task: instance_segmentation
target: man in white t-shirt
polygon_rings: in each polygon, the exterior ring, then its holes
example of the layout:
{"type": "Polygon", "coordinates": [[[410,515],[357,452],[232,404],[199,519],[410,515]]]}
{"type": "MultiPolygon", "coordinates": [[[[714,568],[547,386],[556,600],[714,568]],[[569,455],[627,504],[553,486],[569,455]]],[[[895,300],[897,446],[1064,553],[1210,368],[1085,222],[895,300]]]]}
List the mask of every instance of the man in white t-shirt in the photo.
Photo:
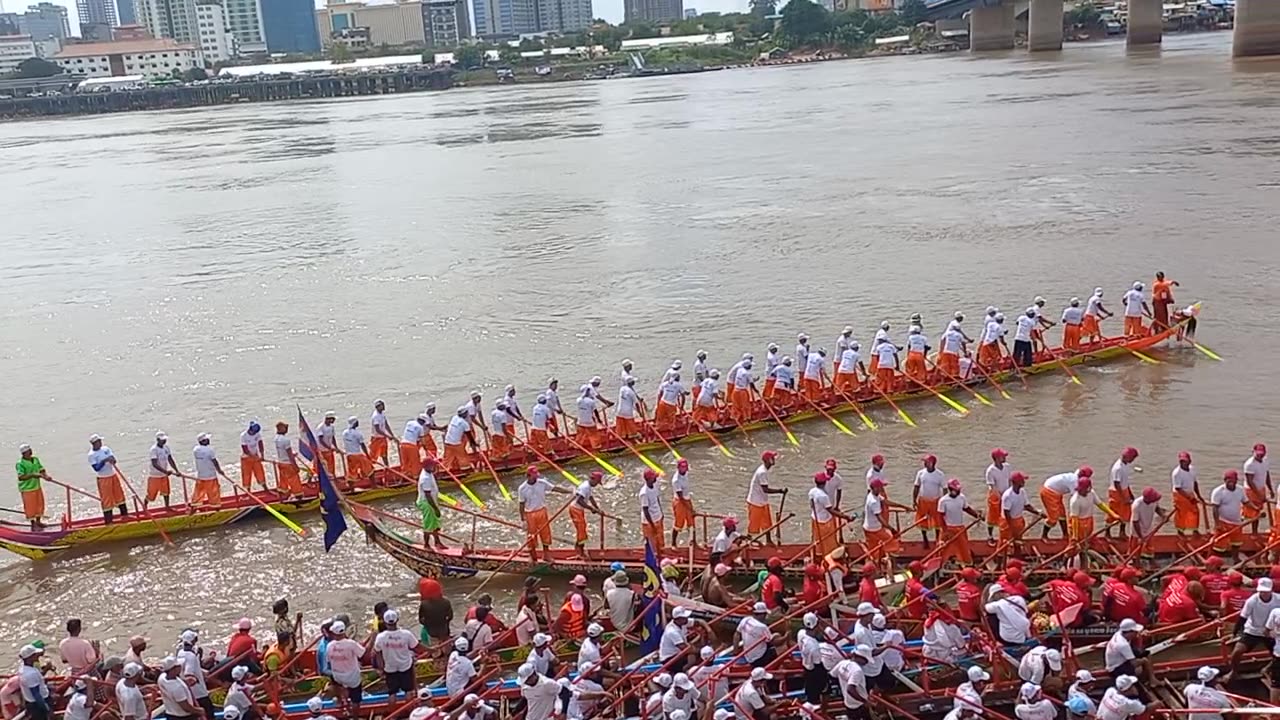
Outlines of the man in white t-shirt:
{"type": "Polygon", "coordinates": [[[768,609],[764,602],[756,602],[753,607],[752,615],[742,618],[735,631],[735,640],[739,647],[743,660],[755,667],[763,667],[777,657],[776,649],[773,644],[775,638],[769,625],[764,621],[768,614],[768,609]]]}
{"type": "Polygon", "coordinates": [[[191,695],[196,705],[202,709],[208,720],[213,720],[215,713],[215,709],[209,694],[205,672],[202,663],[202,654],[203,650],[198,647],[198,634],[193,630],[189,629],[182,632],[180,638],[180,646],[175,656],[181,664],[181,677],[189,685],[191,695]]]}
{"type": "MultiPolygon", "coordinates": [[[[1266,508],[1270,507],[1276,498],[1269,470],[1270,463],[1265,443],[1256,443],[1253,448],[1253,452],[1243,465],[1246,495],[1252,506],[1262,510],[1246,509],[1246,518],[1252,522],[1252,532],[1258,533],[1261,517],[1267,514],[1266,508]]],[[[1272,517],[1268,517],[1268,523],[1273,527],[1272,517]]]]}
{"type": "Polygon", "coordinates": [[[659,649],[659,662],[663,664],[665,668],[673,672],[684,672],[693,656],[693,649],[687,641],[687,628],[691,620],[691,611],[687,608],[678,606],[672,610],[672,618],[665,627],[660,638],[659,649]],[[678,655],[683,655],[683,657],[673,660],[678,655]]]}
{"type": "Polygon", "coordinates": [[[143,667],[136,663],[129,663],[124,666],[122,678],[115,683],[115,695],[120,714],[120,720],[149,720],[150,715],[146,701],[137,683],[143,678],[143,667]]]}
{"type": "Polygon", "coordinates": [[[1223,720],[1224,714],[1211,712],[1203,712],[1207,710],[1224,710],[1234,708],[1234,703],[1224,694],[1222,685],[1218,678],[1220,673],[1218,669],[1210,666],[1202,666],[1197,673],[1198,682],[1186,684],[1183,692],[1188,710],[1200,710],[1193,715],[1200,720],[1223,720]]]}
{"type": "Polygon", "coordinates": [[[445,684],[449,697],[455,699],[461,696],[468,687],[479,674],[473,660],[469,657],[470,643],[466,637],[460,636],[454,640],[454,649],[447,661],[445,675],[445,684]]]}
{"type": "Polygon", "coordinates": [[[1143,293],[1144,287],[1142,282],[1135,282],[1130,290],[1126,292],[1122,298],[1124,306],[1124,334],[1129,337],[1137,337],[1146,335],[1146,329],[1141,321],[1144,315],[1149,317],[1151,313],[1143,293]]]}
{"type": "Polygon", "coordinates": [[[923,466],[917,473],[912,488],[912,503],[915,508],[915,516],[925,547],[929,545],[928,529],[939,529],[938,502],[944,491],[946,480],[945,474],[937,467],[937,456],[930,454],[924,457],[922,461],[923,466]]]}
{"type": "Polygon", "coordinates": [[[169,477],[175,475],[181,475],[167,443],[168,439],[166,434],[158,431],[155,437],[155,443],[150,450],[147,472],[147,485],[146,496],[143,503],[143,510],[146,511],[148,504],[163,496],[166,509],[170,506],[171,487],[169,477]]]}
{"type": "Polygon", "coordinates": [[[752,670],[747,682],[742,683],[732,697],[733,705],[740,720],[770,720],[772,716],[772,709],[776,705],[775,701],[766,694],[765,687],[766,682],[773,680],[773,675],[762,667],[757,667],[752,670]]]}
{"type": "Polygon", "coordinates": [[[1114,680],[1114,687],[1107,689],[1097,709],[1096,716],[1097,720],[1127,720],[1144,714],[1154,707],[1157,703],[1147,705],[1138,699],[1139,694],[1138,679],[1131,675],[1121,675],[1114,680]]]}
{"type": "Polygon", "coordinates": [[[775,524],[773,517],[768,495],[785,493],[785,489],[770,487],[769,471],[775,466],[778,456],[777,451],[767,450],[761,454],[761,463],[754,472],[750,482],[746,500],[746,507],[748,518],[748,532],[753,535],[763,533],[765,544],[781,545],[781,528],[769,529],[775,524]]]}
{"type": "Polygon", "coordinates": [[[1280,608],[1280,594],[1274,593],[1273,580],[1268,577],[1257,579],[1255,586],[1255,593],[1246,600],[1240,612],[1242,623],[1241,633],[1230,657],[1230,669],[1223,682],[1228,682],[1238,668],[1240,660],[1246,652],[1267,646],[1268,642],[1267,623],[1273,611],[1280,608]]]}
{"type": "Polygon", "coordinates": [[[168,655],[160,663],[161,674],[157,681],[165,716],[174,720],[186,720],[203,716],[204,712],[196,703],[189,685],[180,675],[182,664],[177,658],[168,655]]]}
{"type": "Polygon", "coordinates": [[[346,623],[341,620],[335,620],[330,627],[330,632],[333,637],[328,644],[326,650],[326,658],[333,681],[344,691],[346,702],[358,712],[362,701],[362,684],[361,659],[364,653],[364,647],[359,643],[347,637],[346,623]]]}
{"type": "Polygon", "coordinates": [[[389,608],[382,616],[387,629],[378,633],[374,641],[373,648],[380,660],[382,669],[386,682],[388,695],[395,695],[401,691],[411,698],[417,691],[416,675],[413,670],[416,657],[414,651],[419,643],[418,638],[414,633],[398,627],[399,612],[389,608]]]}
{"type": "Polygon", "coordinates": [[[550,720],[554,715],[561,688],[556,681],[537,672],[532,665],[525,663],[518,668],[517,676],[521,694],[526,703],[525,720],[550,720]]]}
{"type": "Polygon", "coordinates": [[[1244,511],[1248,501],[1244,488],[1240,486],[1238,474],[1235,469],[1229,469],[1224,472],[1223,483],[1212,491],[1209,502],[1215,522],[1215,534],[1214,551],[1225,554],[1229,548],[1233,561],[1238,560],[1243,540],[1244,511]]]}
{"type": "MultiPolygon", "coordinates": [[[[1136,498],[1131,487],[1133,474],[1136,470],[1135,463],[1139,453],[1136,448],[1130,446],[1125,448],[1111,467],[1107,503],[1119,521],[1119,537],[1124,540],[1127,535],[1127,526],[1132,520],[1130,509],[1136,498]]],[[[1106,537],[1111,537],[1111,527],[1109,523],[1104,532],[1106,537]]]]}
{"type": "Polygon", "coordinates": [[[995,529],[1002,525],[1003,514],[1001,510],[1001,504],[1004,493],[1010,486],[1010,478],[1013,471],[1011,465],[1007,462],[1008,452],[1001,448],[996,448],[991,451],[992,462],[985,471],[985,483],[988,489],[986,507],[986,520],[988,540],[988,544],[995,545],[995,529]]]}
{"type": "Polygon", "coordinates": [[[196,478],[190,504],[194,506],[206,505],[216,507],[221,505],[221,491],[218,480],[219,476],[230,483],[230,479],[222,469],[211,443],[211,434],[201,432],[197,437],[197,444],[193,449],[193,456],[196,478]]]}

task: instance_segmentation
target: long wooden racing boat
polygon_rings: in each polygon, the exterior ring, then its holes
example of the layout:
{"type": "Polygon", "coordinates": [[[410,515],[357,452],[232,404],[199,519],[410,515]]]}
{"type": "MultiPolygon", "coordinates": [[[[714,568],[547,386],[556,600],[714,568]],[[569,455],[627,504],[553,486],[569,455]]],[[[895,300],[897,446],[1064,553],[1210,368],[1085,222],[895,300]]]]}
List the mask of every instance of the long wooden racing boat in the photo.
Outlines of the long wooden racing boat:
{"type": "MultiPolygon", "coordinates": [[[[944,378],[928,388],[919,386],[886,395],[865,383],[853,396],[841,396],[830,390],[812,404],[797,398],[791,405],[775,407],[772,412],[757,400],[751,419],[737,424],[725,408],[711,428],[699,428],[687,414],[682,414],[659,436],[650,422],[645,424],[642,437],[627,444],[612,434],[591,456],[572,438],[552,438],[550,449],[542,454],[562,466],[577,465],[638,452],[661,451],[668,445],[697,443],[776,426],[774,415],[791,422],[851,413],[860,408],[925,398],[964,386],[975,387],[989,383],[988,376],[998,384],[1022,376],[1061,371],[1062,366],[1101,362],[1146,351],[1174,339],[1179,328],[1175,326],[1165,331],[1140,338],[1115,337],[1087,345],[1079,352],[1071,353],[1060,348],[1038,355],[1034,364],[1018,370],[1007,357],[998,371],[955,382],[944,378]]],[[[258,499],[287,515],[318,510],[319,484],[313,480],[304,484],[304,500],[288,501],[274,491],[256,491],[257,500],[240,490],[224,496],[218,509],[197,509],[184,502],[168,508],[152,507],[147,513],[136,511],[107,525],[100,515],[74,518],[67,512],[58,524],[36,532],[22,524],[0,520],[0,547],[35,560],[76,548],[94,548],[110,543],[208,529],[266,515],[258,499]]],[[[532,463],[552,470],[544,460],[520,443],[509,452],[498,456],[472,457],[473,467],[456,474],[456,482],[467,485],[503,473],[521,470],[532,463]]],[[[363,501],[416,492],[416,483],[394,467],[378,470],[370,477],[353,483],[363,501]]],[[[453,478],[441,477],[442,488],[447,492],[454,488],[453,478]]],[[[65,507],[71,508],[70,489],[65,507]]]]}
{"type": "MultiPolygon", "coordinates": [[[[535,562],[526,552],[512,558],[512,548],[455,547],[443,550],[426,547],[395,529],[377,512],[359,503],[347,501],[344,505],[351,516],[360,524],[369,540],[407,568],[424,577],[473,575],[479,572],[500,572],[521,575],[557,576],[562,575],[607,576],[613,563],[620,563],[631,572],[644,569],[645,551],[643,547],[616,547],[588,551],[589,559],[580,558],[573,548],[555,548],[541,553],[535,562]]],[[[745,548],[739,557],[753,562],[733,566],[732,574],[754,578],[769,557],[795,558],[783,571],[791,577],[802,577],[805,563],[811,562],[808,542],[745,548]]],[[[1212,536],[1181,536],[1174,533],[1161,533],[1151,538],[1148,549],[1158,560],[1169,561],[1189,556],[1212,536]]],[[[1023,556],[1050,558],[1067,550],[1070,542],[1062,538],[1026,540],[1022,542],[1023,556]]],[[[936,543],[926,547],[921,541],[903,539],[893,557],[900,564],[936,557],[936,543]]],[[[1102,555],[1125,556],[1131,548],[1128,542],[1097,536],[1090,541],[1087,548],[1102,555]]],[[[1244,535],[1241,551],[1249,556],[1268,547],[1268,533],[1244,535]]],[[[984,562],[998,548],[971,539],[970,546],[975,562],[984,562]]],[[[692,565],[700,571],[709,561],[709,548],[704,544],[692,552],[692,565]]],[[[845,545],[847,557],[861,557],[867,549],[862,542],[852,542],[845,545]]],[[[669,554],[683,566],[691,561],[688,547],[680,547],[669,554]]]]}

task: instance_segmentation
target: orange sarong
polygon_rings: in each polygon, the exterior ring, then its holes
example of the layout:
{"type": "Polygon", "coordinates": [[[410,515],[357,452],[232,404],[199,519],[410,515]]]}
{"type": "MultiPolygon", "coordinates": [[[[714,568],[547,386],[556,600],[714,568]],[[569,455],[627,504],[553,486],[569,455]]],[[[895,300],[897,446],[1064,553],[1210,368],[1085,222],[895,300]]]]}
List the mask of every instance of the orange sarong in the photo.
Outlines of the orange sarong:
{"type": "Polygon", "coordinates": [[[208,504],[217,507],[221,505],[221,495],[218,480],[214,478],[212,479],[197,479],[194,484],[194,490],[189,504],[194,505],[208,504]]]}
{"type": "Polygon", "coordinates": [[[942,372],[946,375],[958,378],[960,372],[959,365],[959,355],[951,352],[943,352],[939,354],[937,365],[942,372]]]}
{"type": "Polygon", "coordinates": [[[368,447],[372,460],[383,465],[387,464],[387,457],[389,445],[388,437],[374,434],[369,443],[368,447]]]}
{"type": "Polygon", "coordinates": [[[916,502],[915,518],[919,523],[918,527],[923,530],[939,528],[941,523],[938,513],[938,498],[931,499],[927,498],[919,497],[916,502]]]}
{"type": "Polygon", "coordinates": [[[914,378],[922,378],[926,372],[925,357],[923,352],[913,351],[908,353],[904,369],[906,374],[914,378]]]}
{"type": "Polygon", "coordinates": [[[859,389],[859,383],[856,371],[850,372],[837,372],[833,383],[837,390],[843,393],[847,394],[855,392],[859,389]]]}
{"type": "Polygon", "coordinates": [[[1242,524],[1230,523],[1222,520],[1218,520],[1215,533],[1215,540],[1213,546],[1215,551],[1224,552],[1230,549],[1238,549],[1242,544],[1243,539],[1242,524]]]}
{"type": "Polygon", "coordinates": [[[1133,500],[1113,486],[1108,490],[1108,503],[1114,515],[1126,523],[1132,522],[1132,504],[1133,500]]]}
{"type": "Polygon", "coordinates": [[[21,492],[24,515],[28,520],[39,519],[45,514],[45,498],[41,487],[34,490],[23,491],[21,492]]]}
{"type": "Polygon", "coordinates": [[[665,534],[664,521],[660,520],[654,523],[646,522],[642,523],[642,529],[643,535],[653,547],[656,552],[661,553],[664,548],[664,538],[665,534]]]}
{"type": "Polygon", "coordinates": [[[1073,516],[1068,519],[1068,536],[1072,542],[1078,542],[1083,540],[1093,534],[1095,522],[1093,517],[1075,517],[1073,516]]]}
{"type": "Polygon", "coordinates": [[[421,469],[421,465],[420,446],[414,443],[401,442],[399,445],[399,452],[401,472],[415,482],[421,469]]]}
{"type": "Polygon", "coordinates": [[[1052,527],[1066,517],[1065,495],[1059,494],[1046,487],[1042,487],[1039,494],[1040,499],[1044,508],[1045,517],[1044,519],[1046,526],[1052,527]]]}
{"type": "Polygon", "coordinates": [[[1263,493],[1255,489],[1246,482],[1245,487],[1247,503],[1243,506],[1243,517],[1245,521],[1250,522],[1258,519],[1262,514],[1262,509],[1266,507],[1266,500],[1263,493]]]}
{"type": "Polygon", "coordinates": [[[1081,335],[1084,337],[1100,337],[1101,333],[1099,321],[1096,316],[1086,314],[1083,318],[1081,329],[1081,335]]]}
{"type": "Polygon", "coordinates": [[[548,432],[544,429],[530,428],[528,436],[529,444],[534,448],[544,453],[548,452],[551,448],[548,432]]]}
{"type": "Polygon", "coordinates": [[[1002,517],[1003,519],[1000,525],[1000,538],[1001,542],[1010,541],[1018,537],[1026,530],[1026,522],[1025,517],[1021,516],[1011,519],[1002,517]]]}
{"type": "Polygon", "coordinates": [[[979,349],[978,362],[984,366],[990,368],[999,364],[1001,357],[999,346],[996,342],[992,342],[980,345],[979,349]]]}
{"type": "Polygon", "coordinates": [[[251,490],[254,480],[265,488],[266,484],[264,464],[261,458],[250,456],[242,456],[240,460],[240,466],[242,485],[247,490],[251,490]]]}
{"type": "Polygon", "coordinates": [[[750,396],[748,388],[739,388],[735,387],[732,393],[732,404],[734,413],[740,422],[750,417],[750,396]]]}
{"type": "Polygon", "coordinates": [[[695,421],[699,423],[713,424],[716,422],[718,412],[715,405],[704,405],[694,404],[693,417],[695,421]]]}
{"type": "Polygon", "coordinates": [[[680,530],[694,527],[695,514],[693,505],[691,500],[687,498],[683,499],[677,497],[673,497],[672,501],[673,517],[674,515],[673,526],[675,530],[680,530]]]}
{"type": "Polygon", "coordinates": [[[887,527],[883,527],[879,530],[864,530],[865,541],[869,553],[868,557],[874,562],[878,562],[888,555],[894,554],[900,551],[901,547],[896,537],[887,527]]]}
{"type": "Polygon", "coordinates": [[[802,378],[802,394],[807,398],[811,400],[816,400],[820,397],[822,388],[821,379],[807,378],[802,378]]]}
{"type": "MultiPolygon", "coordinates": [[[[776,385],[776,377],[772,376],[766,378],[762,393],[763,397],[767,399],[772,397],[774,393],[776,385]]],[[[695,393],[694,398],[696,401],[697,397],[696,390],[700,388],[695,388],[695,393]]]]}
{"type": "Polygon", "coordinates": [[[940,560],[945,563],[949,558],[956,558],[967,565],[973,562],[966,526],[957,527],[943,527],[942,532],[944,539],[944,545],[940,553],[940,560]]]}
{"type": "Polygon", "coordinates": [[[336,454],[334,450],[320,450],[321,461],[330,478],[337,477],[336,458],[336,454]]]}
{"type": "Polygon", "coordinates": [[[277,492],[288,495],[302,495],[302,485],[300,479],[299,470],[297,466],[290,464],[276,462],[277,474],[277,492]]]}
{"type": "Polygon", "coordinates": [[[552,536],[549,516],[545,507],[534,510],[526,511],[524,515],[527,535],[532,546],[534,540],[540,540],[544,547],[550,547],[552,536]]]}
{"type": "Polygon", "coordinates": [[[811,518],[811,540],[815,545],[815,550],[819,555],[824,556],[833,551],[840,545],[835,518],[830,519],[824,523],[811,518]]]}
{"type": "Polygon", "coordinates": [[[879,367],[875,374],[876,379],[875,381],[879,388],[884,392],[888,392],[893,388],[896,372],[894,368],[888,367],[879,367]]]}
{"type": "Polygon", "coordinates": [[[1176,491],[1173,493],[1174,521],[1175,529],[1179,531],[1196,531],[1199,527],[1200,511],[1198,501],[1193,497],[1188,497],[1183,493],[1176,491]]]}
{"type": "Polygon", "coordinates": [[[748,526],[748,532],[752,534],[759,533],[764,531],[771,527],[774,523],[772,512],[769,505],[756,505],[749,503],[747,504],[748,526]]]}
{"type": "Polygon", "coordinates": [[[147,483],[146,498],[148,502],[152,502],[162,495],[167,498],[171,495],[170,486],[170,478],[167,476],[148,476],[147,483]]]}
{"type": "Polygon", "coordinates": [[[627,438],[634,436],[640,432],[640,427],[635,419],[621,416],[615,417],[615,432],[620,436],[627,438]]]}
{"type": "MultiPolygon", "coordinates": [[[[695,383],[691,389],[691,395],[692,399],[696,402],[701,393],[702,387],[700,383],[695,383]]],[[[768,385],[768,380],[766,383],[766,388],[768,385]]]]}
{"type": "Polygon", "coordinates": [[[124,493],[118,476],[113,475],[109,477],[97,477],[97,484],[98,492],[101,504],[103,510],[111,509],[125,503],[124,493]]]}
{"type": "Polygon", "coordinates": [[[373,471],[373,467],[371,462],[367,456],[362,453],[346,455],[346,478],[348,482],[353,482],[363,480],[372,475],[373,471]]]}
{"type": "Polygon", "coordinates": [[[989,489],[988,492],[986,506],[986,524],[990,527],[1001,527],[1003,515],[1001,495],[993,489],[989,489]]]}
{"type": "Polygon", "coordinates": [[[1142,336],[1146,334],[1146,330],[1141,317],[1135,317],[1125,316],[1124,321],[1124,332],[1126,336],[1142,336]]]}
{"type": "MultiPolygon", "coordinates": [[[[462,443],[452,444],[446,443],[443,462],[447,469],[455,472],[464,467],[470,467],[471,461],[465,450],[465,445],[462,443]]],[[[349,456],[349,467],[351,462],[356,456],[349,456]]]]}
{"type": "Polygon", "coordinates": [[[1075,350],[1079,348],[1081,336],[1081,325],[1066,324],[1063,330],[1063,347],[1069,350],[1075,350]]]}
{"type": "Polygon", "coordinates": [[[657,424],[664,426],[674,422],[678,413],[678,406],[660,400],[656,406],[654,419],[657,424]]]}
{"type": "Polygon", "coordinates": [[[585,543],[588,537],[586,515],[584,510],[576,505],[571,505],[568,512],[575,530],[575,543],[581,545],[585,543]]]}

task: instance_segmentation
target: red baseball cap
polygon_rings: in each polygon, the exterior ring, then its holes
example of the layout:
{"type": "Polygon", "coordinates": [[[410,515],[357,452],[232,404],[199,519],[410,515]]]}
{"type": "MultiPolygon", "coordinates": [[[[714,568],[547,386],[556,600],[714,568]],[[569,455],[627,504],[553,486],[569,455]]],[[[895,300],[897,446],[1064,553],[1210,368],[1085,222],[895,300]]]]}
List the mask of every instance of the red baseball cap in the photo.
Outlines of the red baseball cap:
{"type": "Polygon", "coordinates": [[[1011,566],[1006,566],[1005,575],[1007,579],[1016,582],[1022,578],[1022,570],[1021,566],[1011,566]]]}
{"type": "Polygon", "coordinates": [[[883,465],[885,461],[884,456],[880,454],[876,454],[871,457],[871,463],[875,465],[883,465]]]}
{"type": "Polygon", "coordinates": [[[1238,480],[1239,478],[1238,472],[1234,469],[1229,469],[1223,472],[1223,478],[1225,480],[1230,479],[1234,480],[1238,480]]]}
{"type": "Polygon", "coordinates": [[[1162,495],[1153,487],[1147,487],[1142,492],[1142,499],[1148,503],[1153,503],[1159,501],[1162,495]]]}
{"type": "Polygon", "coordinates": [[[767,566],[772,569],[778,569],[783,567],[783,559],[779,556],[775,555],[768,558],[767,566]]]}
{"type": "Polygon", "coordinates": [[[603,473],[598,470],[590,472],[589,478],[594,479],[598,479],[603,480],[603,473]]]}
{"type": "Polygon", "coordinates": [[[1082,476],[1078,478],[1076,487],[1078,492],[1083,492],[1091,488],[1091,479],[1087,476],[1082,476]]]}
{"type": "Polygon", "coordinates": [[[1008,452],[1001,448],[996,448],[991,451],[991,457],[994,459],[1001,458],[999,459],[1008,458],[1008,452]]]}
{"type": "Polygon", "coordinates": [[[813,477],[815,483],[826,483],[830,479],[828,475],[824,472],[821,471],[814,474],[813,477]]]}
{"type": "Polygon", "coordinates": [[[682,458],[677,461],[677,468],[683,471],[689,469],[689,464],[687,459],[682,458]]]}
{"type": "Polygon", "coordinates": [[[1010,482],[1019,482],[1023,483],[1027,480],[1027,476],[1023,473],[1019,471],[1014,471],[1010,476],[1010,482]]]}
{"type": "Polygon", "coordinates": [[[778,455],[777,451],[773,450],[767,450],[761,453],[761,457],[762,461],[767,460],[772,460],[776,459],[778,455]]]}
{"type": "Polygon", "coordinates": [[[1079,467],[1077,471],[1077,477],[1091,477],[1093,474],[1093,470],[1089,465],[1084,465],[1079,467]]]}
{"type": "Polygon", "coordinates": [[[828,458],[824,463],[824,467],[828,468],[833,470],[837,468],[837,463],[836,459],[832,458],[828,458]]]}
{"type": "Polygon", "coordinates": [[[1178,458],[1180,461],[1182,460],[1191,461],[1191,455],[1188,451],[1183,451],[1179,453],[1178,458]]]}
{"type": "Polygon", "coordinates": [[[871,574],[876,572],[877,568],[874,563],[869,562],[862,565],[862,574],[871,574]]]}
{"type": "Polygon", "coordinates": [[[980,577],[979,571],[973,567],[965,567],[960,572],[961,578],[968,581],[974,581],[980,577]]]}
{"type": "Polygon", "coordinates": [[[957,479],[953,478],[948,481],[947,486],[948,490],[953,490],[960,491],[962,488],[960,481],[957,479]]]}
{"type": "Polygon", "coordinates": [[[535,465],[529,465],[526,469],[526,476],[537,476],[539,473],[538,467],[535,465]]]}
{"type": "Polygon", "coordinates": [[[1120,573],[1120,580],[1128,582],[1140,578],[1140,573],[1136,568],[1130,567],[1124,567],[1120,573]]]}
{"type": "Polygon", "coordinates": [[[1131,458],[1135,458],[1139,456],[1139,451],[1135,447],[1129,446],[1123,450],[1122,455],[1131,458]]]}
{"type": "Polygon", "coordinates": [[[1189,580],[1199,580],[1202,576],[1202,572],[1199,567],[1191,566],[1183,569],[1183,575],[1189,580]]]}
{"type": "Polygon", "coordinates": [[[1075,572],[1072,578],[1073,582],[1077,585],[1089,587],[1095,584],[1096,582],[1095,578],[1084,572],[1075,572]]]}
{"type": "Polygon", "coordinates": [[[1208,557],[1205,561],[1205,566],[1211,568],[1219,568],[1223,566],[1224,562],[1223,558],[1216,555],[1208,557]]]}
{"type": "Polygon", "coordinates": [[[923,457],[922,461],[927,463],[931,462],[936,464],[937,460],[936,456],[932,454],[928,454],[923,457]]]}
{"type": "Polygon", "coordinates": [[[1255,453],[1260,453],[1265,455],[1267,451],[1266,445],[1262,443],[1256,443],[1253,448],[1255,453]]]}
{"type": "Polygon", "coordinates": [[[869,483],[869,487],[877,489],[885,487],[885,483],[883,479],[879,478],[873,478],[869,483]]]}

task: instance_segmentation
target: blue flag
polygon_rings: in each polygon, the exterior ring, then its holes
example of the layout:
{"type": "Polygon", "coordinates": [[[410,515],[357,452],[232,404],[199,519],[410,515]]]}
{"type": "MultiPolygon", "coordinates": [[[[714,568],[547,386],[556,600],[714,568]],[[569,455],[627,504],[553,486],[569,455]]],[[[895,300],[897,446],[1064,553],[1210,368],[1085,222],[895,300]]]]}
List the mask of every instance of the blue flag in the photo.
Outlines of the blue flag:
{"type": "Polygon", "coordinates": [[[641,637],[640,652],[645,655],[658,649],[662,632],[661,621],[663,602],[659,599],[661,586],[659,561],[651,544],[646,538],[645,547],[644,607],[641,626],[641,637]]]}
{"type": "Polygon", "coordinates": [[[325,548],[328,552],[347,529],[347,525],[339,503],[338,493],[322,461],[317,440],[299,408],[299,422],[300,434],[299,453],[311,463],[318,480],[321,492],[321,514],[325,525],[324,542],[325,548]]]}

